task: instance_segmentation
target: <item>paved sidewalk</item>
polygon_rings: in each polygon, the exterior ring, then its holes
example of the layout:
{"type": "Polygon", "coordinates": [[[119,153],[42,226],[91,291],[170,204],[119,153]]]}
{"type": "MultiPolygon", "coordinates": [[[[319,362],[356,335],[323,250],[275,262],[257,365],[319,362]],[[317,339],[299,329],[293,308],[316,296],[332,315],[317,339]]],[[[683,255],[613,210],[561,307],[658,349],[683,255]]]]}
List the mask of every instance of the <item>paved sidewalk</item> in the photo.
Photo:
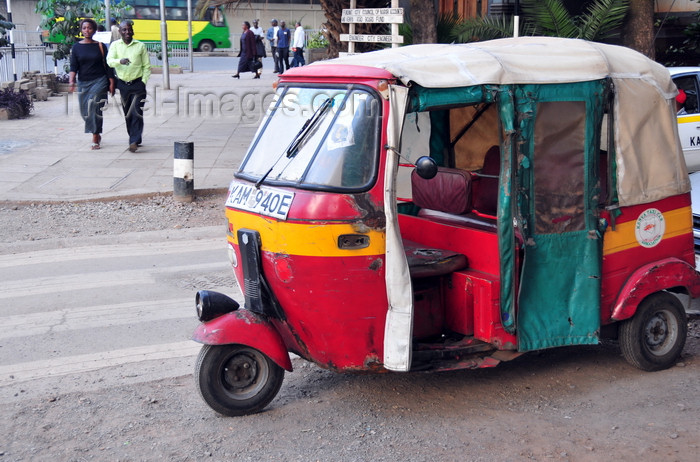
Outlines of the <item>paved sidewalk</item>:
{"type": "Polygon", "coordinates": [[[84,134],[84,125],[79,113],[76,94],[50,97],[47,102],[35,102],[32,114],[28,119],[0,121],[0,201],[74,201],[173,192],[173,144],[178,141],[194,141],[194,186],[196,190],[227,188],[235,170],[242,159],[273,94],[272,84],[276,76],[266,64],[261,80],[254,80],[251,73],[243,74],[240,80],[231,77],[236,59],[231,59],[232,71],[200,72],[170,75],[170,90],[163,90],[163,75],[153,75],[148,83],[148,98],[145,109],[145,126],[142,146],[135,154],[127,151],[128,139],[118,95],[110,100],[105,116],[101,150],[90,150],[91,134],[84,134]]]}

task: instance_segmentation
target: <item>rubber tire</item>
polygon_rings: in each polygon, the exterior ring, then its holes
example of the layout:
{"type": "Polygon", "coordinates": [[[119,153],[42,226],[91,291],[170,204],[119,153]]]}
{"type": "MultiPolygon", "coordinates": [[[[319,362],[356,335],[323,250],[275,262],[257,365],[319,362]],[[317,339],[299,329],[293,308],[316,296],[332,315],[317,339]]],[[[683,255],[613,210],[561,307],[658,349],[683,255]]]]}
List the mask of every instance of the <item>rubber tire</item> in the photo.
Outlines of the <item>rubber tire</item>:
{"type": "Polygon", "coordinates": [[[269,404],[277,394],[282,384],[284,377],[284,370],[263,353],[256,349],[243,345],[229,344],[227,345],[204,345],[200,351],[195,368],[195,381],[199,392],[204,401],[215,411],[226,416],[240,416],[259,412],[269,404]],[[233,383],[231,379],[240,373],[245,374],[247,370],[253,370],[252,376],[242,378],[247,383],[242,386],[233,383]]]}
{"type": "Polygon", "coordinates": [[[208,40],[204,40],[199,43],[198,50],[200,52],[208,53],[212,52],[215,48],[215,45],[212,41],[208,40]]]}
{"type": "Polygon", "coordinates": [[[622,354],[629,363],[638,368],[647,371],[655,371],[669,368],[674,365],[683,350],[687,335],[687,317],[681,302],[672,294],[665,292],[658,292],[649,296],[642,301],[633,317],[622,322],[619,332],[619,343],[622,354]]]}

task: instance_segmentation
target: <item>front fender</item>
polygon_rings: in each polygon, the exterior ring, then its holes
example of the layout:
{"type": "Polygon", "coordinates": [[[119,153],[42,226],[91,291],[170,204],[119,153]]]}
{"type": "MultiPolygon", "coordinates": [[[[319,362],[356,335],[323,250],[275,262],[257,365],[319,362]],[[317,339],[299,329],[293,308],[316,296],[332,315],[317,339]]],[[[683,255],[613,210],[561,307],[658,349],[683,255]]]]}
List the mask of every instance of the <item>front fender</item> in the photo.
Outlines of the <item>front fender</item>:
{"type": "Polygon", "coordinates": [[[270,323],[259,315],[248,310],[241,309],[220,316],[208,322],[201,323],[194,332],[192,339],[197,342],[210,345],[241,344],[257,349],[266,355],[281,367],[290,372],[293,370],[290,358],[285,345],[280,335],[270,323]]]}
{"type": "Polygon", "coordinates": [[[668,258],[639,268],[631,275],[620,291],[612,312],[612,319],[618,321],[632,318],[640,302],[647,296],[659,291],[676,287],[685,287],[692,298],[700,297],[700,274],[688,263],[676,258],[668,258]]]}

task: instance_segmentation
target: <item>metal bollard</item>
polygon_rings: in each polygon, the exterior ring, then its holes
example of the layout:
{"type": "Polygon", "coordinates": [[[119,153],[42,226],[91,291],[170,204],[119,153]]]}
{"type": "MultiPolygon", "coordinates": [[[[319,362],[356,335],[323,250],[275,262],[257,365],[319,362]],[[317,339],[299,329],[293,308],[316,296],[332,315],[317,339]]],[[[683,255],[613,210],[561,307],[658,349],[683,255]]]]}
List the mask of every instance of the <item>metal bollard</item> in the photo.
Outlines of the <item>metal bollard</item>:
{"type": "Polygon", "coordinates": [[[174,188],[173,196],[176,201],[183,202],[192,202],[194,199],[194,142],[179,141],[174,143],[174,188]]]}

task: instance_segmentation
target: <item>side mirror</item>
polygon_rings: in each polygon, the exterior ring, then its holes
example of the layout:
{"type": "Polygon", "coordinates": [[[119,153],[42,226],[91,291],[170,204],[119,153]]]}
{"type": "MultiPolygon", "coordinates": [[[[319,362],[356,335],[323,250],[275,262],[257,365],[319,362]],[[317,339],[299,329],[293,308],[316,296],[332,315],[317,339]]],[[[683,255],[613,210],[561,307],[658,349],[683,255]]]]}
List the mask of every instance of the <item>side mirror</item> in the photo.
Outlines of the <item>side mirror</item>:
{"type": "Polygon", "coordinates": [[[416,171],[419,176],[424,179],[428,180],[433,178],[437,175],[438,167],[436,161],[432,158],[428,156],[421,156],[416,162],[416,171]]]}

